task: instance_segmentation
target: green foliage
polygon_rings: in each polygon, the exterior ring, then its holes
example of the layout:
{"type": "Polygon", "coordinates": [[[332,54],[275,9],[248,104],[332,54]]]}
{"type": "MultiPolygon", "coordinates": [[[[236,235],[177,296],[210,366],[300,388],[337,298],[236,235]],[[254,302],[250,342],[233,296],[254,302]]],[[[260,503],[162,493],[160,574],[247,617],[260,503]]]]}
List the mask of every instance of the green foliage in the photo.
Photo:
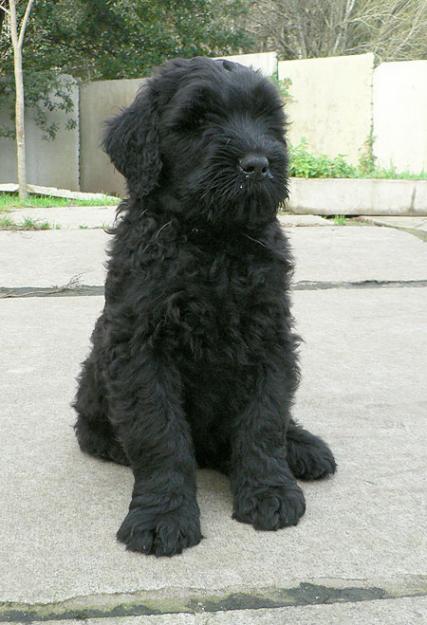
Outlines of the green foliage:
{"type": "MultiPolygon", "coordinates": [[[[372,155],[372,150],[367,154],[362,155],[357,166],[347,163],[343,155],[339,155],[335,158],[331,158],[325,155],[316,155],[309,151],[306,140],[302,140],[297,146],[289,146],[290,161],[289,172],[291,176],[307,178],[362,178],[395,179],[406,179],[423,180],[427,179],[427,172],[421,172],[417,174],[409,172],[397,172],[396,167],[384,168],[377,168],[372,155]]],[[[372,142],[369,138],[370,145],[372,146],[372,142]]]]}
{"type": "Polygon", "coordinates": [[[361,175],[365,177],[372,177],[376,170],[375,161],[373,150],[374,138],[372,129],[364,145],[364,148],[361,155],[359,159],[358,168],[361,175]]]}
{"type": "Polygon", "coordinates": [[[286,103],[292,100],[292,97],[290,92],[290,88],[292,84],[292,80],[290,78],[286,78],[281,80],[280,81],[277,75],[272,75],[271,79],[278,89],[285,103],[286,103]]]}
{"type": "MultiPolygon", "coordinates": [[[[71,96],[72,87],[74,82],[71,78],[63,76],[61,77],[54,71],[24,73],[24,89],[26,106],[31,108],[34,119],[39,127],[43,132],[43,139],[54,139],[59,128],[57,123],[49,122],[49,113],[62,110],[71,115],[73,111],[73,102],[71,96]]],[[[0,102],[10,110],[10,120],[14,121],[15,88],[13,75],[8,75],[0,79],[0,102]]],[[[0,136],[15,138],[15,129],[8,125],[0,125],[0,136]]],[[[71,116],[66,120],[65,127],[71,129],[76,127],[76,120],[71,116]]]]}
{"type": "MultiPolygon", "coordinates": [[[[58,129],[55,124],[48,124],[47,110],[73,111],[68,87],[59,83],[58,76],[65,73],[83,81],[91,80],[142,77],[149,74],[154,66],[171,57],[203,55],[217,56],[240,52],[252,42],[241,26],[248,9],[246,0],[90,0],[36,0],[27,28],[24,44],[25,103],[34,106],[35,119],[47,138],[54,138],[58,129]]],[[[14,97],[13,56],[8,32],[4,25],[0,33],[0,104],[5,102],[14,118],[14,97]]],[[[26,2],[17,4],[18,18],[22,17],[26,2]]],[[[0,135],[13,136],[13,130],[2,127],[0,135]]],[[[67,122],[68,128],[73,126],[71,117],[67,122]]]]}
{"type": "Polygon", "coordinates": [[[360,178],[367,177],[365,178],[386,179],[400,179],[423,180],[427,180],[427,172],[423,171],[416,173],[405,171],[397,171],[395,167],[392,166],[388,168],[375,168],[370,174],[365,176],[360,174],[356,177],[360,178]]]}
{"type": "Polygon", "coordinates": [[[187,57],[198,55],[223,55],[235,52],[251,41],[239,25],[239,20],[247,11],[244,0],[111,0],[77,1],[73,0],[73,6],[78,5],[80,9],[79,46],[76,62],[70,59],[68,72],[83,79],[106,78],[139,77],[149,74],[152,67],[161,63],[168,58],[180,56],[187,57]],[[80,64],[84,55],[85,65],[80,64]]]}
{"type": "Polygon", "coordinates": [[[14,222],[11,218],[7,217],[0,217],[0,230],[48,230],[52,229],[51,225],[45,221],[35,220],[30,218],[26,218],[19,222],[14,222]]]}
{"type": "Polygon", "coordinates": [[[4,217],[0,215],[0,230],[13,229],[17,226],[16,225],[14,221],[10,218],[6,216],[4,217]]]}
{"type": "Polygon", "coordinates": [[[308,150],[307,143],[304,139],[300,144],[294,147],[290,147],[290,176],[309,178],[337,178],[350,177],[352,178],[357,176],[357,172],[356,168],[346,162],[343,156],[339,155],[333,159],[323,155],[315,155],[308,150]]]}
{"type": "Polygon", "coordinates": [[[18,224],[18,228],[24,230],[48,230],[52,228],[49,223],[45,221],[42,221],[26,217],[18,224]]]}

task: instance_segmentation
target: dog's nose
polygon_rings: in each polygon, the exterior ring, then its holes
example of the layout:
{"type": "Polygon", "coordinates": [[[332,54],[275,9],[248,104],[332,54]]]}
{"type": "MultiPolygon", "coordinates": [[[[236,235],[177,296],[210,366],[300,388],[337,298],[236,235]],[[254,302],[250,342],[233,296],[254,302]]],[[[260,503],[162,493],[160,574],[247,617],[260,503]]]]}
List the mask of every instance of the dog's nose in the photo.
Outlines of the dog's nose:
{"type": "Polygon", "coordinates": [[[269,172],[269,163],[268,159],[264,156],[259,154],[249,154],[239,160],[240,169],[246,176],[250,176],[259,178],[263,178],[267,176],[269,172]]]}

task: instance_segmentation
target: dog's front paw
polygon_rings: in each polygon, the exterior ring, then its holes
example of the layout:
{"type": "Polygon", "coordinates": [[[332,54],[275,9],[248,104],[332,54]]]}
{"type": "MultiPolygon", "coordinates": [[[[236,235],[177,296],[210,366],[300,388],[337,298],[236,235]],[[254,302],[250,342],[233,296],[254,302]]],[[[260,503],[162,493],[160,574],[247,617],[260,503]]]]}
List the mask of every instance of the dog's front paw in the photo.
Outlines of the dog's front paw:
{"type": "Polygon", "coordinates": [[[180,553],[185,549],[198,544],[202,538],[201,532],[198,505],[188,506],[190,507],[182,507],[174,511],[152,515],[140,506],[130,510],[117,533],[117,539],[125,544],[128,550],[139,552],[149,555],[162,556],[172,556],[180,553]]]}
{"type": "Polygon", "coordinates": [[[233,518],[241,522],[252,524],[256,530],[277,530],[284,527],[296,525],[305,512],[305,499],[302,491],[297,484],[292,482],[286,486],[260,489],[252,488],[247,488],[237,493],[234,500],[234,507],[233,518]]]}

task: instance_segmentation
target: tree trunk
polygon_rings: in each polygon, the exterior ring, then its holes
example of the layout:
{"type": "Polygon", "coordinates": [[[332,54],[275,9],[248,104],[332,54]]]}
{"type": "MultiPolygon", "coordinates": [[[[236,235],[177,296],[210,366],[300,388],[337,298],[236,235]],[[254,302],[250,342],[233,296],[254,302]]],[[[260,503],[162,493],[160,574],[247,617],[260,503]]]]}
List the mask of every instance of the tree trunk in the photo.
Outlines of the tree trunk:
{"type": "Polygon", "coordinates": [[[24,112],[24,94],[22,68],[22,52],[19,47],[15,50],[14,57],[15,85],[16,85],[16,107],[15,111],[16,119],[16,135],[17,157],[17,171],[19,190],[19,196],[20,200],[25,200],[27,196],[26,167],[25,135],[24,112]]]}
{"type": "Polygon", "coordinates": [[[20,33],[18,29],[16,10],[16,0],[9,0],[10,23],[11,29],[11,36],[14,54],[14,69],[16,92],[16,134],[17,156],[17,173],[19,189],[19,196],[20,200],[25,200],[27,196],[26,167],[25,134],[24,113],[24,92],[22,62],[22,51],[24,34],[30,11],[34,0],[29,0],[21,24],[20,33]]]}

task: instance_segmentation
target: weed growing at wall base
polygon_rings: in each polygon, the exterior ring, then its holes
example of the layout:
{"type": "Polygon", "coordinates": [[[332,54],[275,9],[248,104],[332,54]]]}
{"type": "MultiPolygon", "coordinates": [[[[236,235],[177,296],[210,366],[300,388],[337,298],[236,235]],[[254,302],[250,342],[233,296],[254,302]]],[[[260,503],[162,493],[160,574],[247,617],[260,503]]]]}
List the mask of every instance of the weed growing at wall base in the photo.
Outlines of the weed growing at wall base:
{"type": "Polygon", "coordinates": [[[302,140],[297,146],[290,146],[290,175],[294,177],[313,178],[363,178],[427,180],[427,172],[420,172],[418,175],[410,172],[399,172],[393,167],[387,169],[375,167],[374,163],[368,168],[366,164],[366,159],[364,159],[356,166],[347,163],[343,155],[339,155],[335,158],[331,158],[325,155],[316,155],[309,151],[306,140],[302,140]]]}
{"type": "Polygon", "coordinates": [[[33,231],[44,230],[59,229],[59,226],[52,227],[49,223],[45,221],[35,220],[30,218],[26,218],[19,222],[15,222],[12,218],[5,216],[7,217],[0,217],[0,230],[9,230],[18,231],[28,230],[33,231]]]}
{"type": "Polygon", "coordinates": [[[333,159],[324,155],[315,155],[308,150],[306,141],[302,141],[300,144],[294,147],[290,146],[290,176],[309,178],[331,178],[356,177],[356,168],[346,162],[343,156],[339,155],[333,159]]]}

